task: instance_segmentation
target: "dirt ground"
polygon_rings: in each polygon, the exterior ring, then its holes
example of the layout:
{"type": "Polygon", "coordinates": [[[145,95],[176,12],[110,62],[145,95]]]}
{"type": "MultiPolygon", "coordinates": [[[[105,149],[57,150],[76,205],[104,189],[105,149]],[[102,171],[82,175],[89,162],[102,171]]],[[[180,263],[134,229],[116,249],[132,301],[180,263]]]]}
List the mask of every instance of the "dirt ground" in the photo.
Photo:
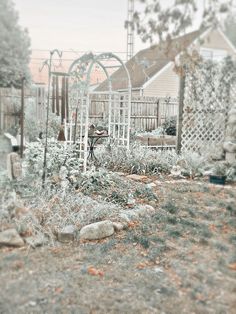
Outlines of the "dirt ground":
{"type": "Polygon", "coordinates": [[[0,248],[0,313],[149,313],[235,313],[236,303],[236,186],[221,187],[192,181],[184,182],[162,182],[152,189],[156,198],[152,199],[151,195],[147,195],[145,202],[155,207],[155,212],[129,224],[128,229],[121,231],[102,241],[78,242],[67,244],[56,243],[55,247],[45,247],[33,249],[26,246],[22,248],[0,248]]]}

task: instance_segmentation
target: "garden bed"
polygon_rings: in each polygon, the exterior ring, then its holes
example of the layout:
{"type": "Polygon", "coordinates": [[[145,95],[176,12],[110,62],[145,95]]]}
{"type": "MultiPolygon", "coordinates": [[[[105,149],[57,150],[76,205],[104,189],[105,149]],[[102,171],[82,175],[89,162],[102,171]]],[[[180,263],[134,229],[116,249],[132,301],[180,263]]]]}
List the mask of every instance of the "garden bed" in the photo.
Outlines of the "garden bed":
{"type": "MultiPolygon", "coordinates": [[[[33,249],[28,246],[18,249],[1,247],[0,267],[1,271],[0,309],[2,313],[72,312],[91,313],[194,313],[233,313],[235,308],[236,270],[236,257],[234,248],[236,243],[235,228],[236,209],[235,205],[236,187],[229,185],[225,187],[215,186],[203,181],[185,180],[176,180],[166,177],[149,176],[140,180],[120,174],[113,174],[109,179],[109,185],[99,186],[99,177],[92,187],[90,182],[82,188],[84,194],[89,194],[86,200],[80,193],[81,203],[76,206],[76,193],[66,197],[59,193],[46,200],[41,194],[42,204],[41,212],[46,220],[41,222],[42,231],[47,228],[54,219],[54,223],[69,223],[84,202],[90,205],[77,223],[82,224],[91,222],[94,218],[98,220],[115,217],[117,210],[131,210],[126,205],[126,190],[132,191],[136,204],[146,204],[153,207],[154,211],[130,222],[125,230],[116,233],[112,236],[98,241],[77,241],[65,245],[55,241],[53,247],[49,246],[33,249]],[[108,202],[110,210],[102,202],[116,190],[108,202]],[[51,205],[51,212],[44,210],[51,205]],[[104,205],[96,208],[96,202],[104,205]],[[60,215],[63,221],[57,220],[60,215]]],[[[107,182],[103,176],[101,182],[107,182]]]]}

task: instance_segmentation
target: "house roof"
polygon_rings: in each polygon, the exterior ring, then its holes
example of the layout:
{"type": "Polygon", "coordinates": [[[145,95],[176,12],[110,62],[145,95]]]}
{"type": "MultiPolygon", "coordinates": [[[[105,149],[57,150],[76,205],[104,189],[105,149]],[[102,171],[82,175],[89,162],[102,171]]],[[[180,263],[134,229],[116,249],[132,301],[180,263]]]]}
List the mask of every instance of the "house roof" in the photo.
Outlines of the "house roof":
{"type": "MultiPolygon", "coordinates": [[[[202,34],[202,31],[195,31],[180,37],[174,39],[169,42],[164,43],[155,45],[151,47],[140,51],[125,64],[130,74],[131,80],[131,84],[133,89],[139,89],[150,79],[163,68],[171,61],[173,61],[176,56],[187,47],[202,34]]],[[[118,69],[118,70],[111,75],[112,87],[113,90],[122,90],[127,89],[128,84],[127,81],[127,76],[123,66],[118,69]]],[[[108,81],[106,80],[96,88],[96,91],[108,91],[108,81]]]]}

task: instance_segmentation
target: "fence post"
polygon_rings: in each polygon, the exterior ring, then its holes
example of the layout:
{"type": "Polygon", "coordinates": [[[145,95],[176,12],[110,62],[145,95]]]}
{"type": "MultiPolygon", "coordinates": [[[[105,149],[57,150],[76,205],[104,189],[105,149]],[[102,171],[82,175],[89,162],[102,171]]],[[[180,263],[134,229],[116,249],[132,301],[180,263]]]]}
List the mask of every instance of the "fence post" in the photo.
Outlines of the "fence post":
{"type": "Polygon", "coordinates": [[[0,90],[0,133],[3,129],[3,113],[2,104],[1,89],[0,90]]]}
{"type": "Polygon", "coordinates": [[[180,153],[181,149],[181,143],[182,129],[183,117],[184,99],[185,81],[185,74],[183,74],[180,76],[179,93],[179,103],[178,110],[177,129],[177,135],[176,150],[178,154],[180,153]]]}
{"type": "Polygon", "coordinates": [[[23,158],[24,144],[24,85],[25,79],[23,76],[21,84],[21,136],[20,141],[21,139],[20,148],[20,154],[21,158],[23,158]]]}
{"type": "Polygon", "coordinates": [[[156,121],[157,123],[156,128],[160,127],[159,126],[159,98],[157,101],[157,117],[156,121]]]}

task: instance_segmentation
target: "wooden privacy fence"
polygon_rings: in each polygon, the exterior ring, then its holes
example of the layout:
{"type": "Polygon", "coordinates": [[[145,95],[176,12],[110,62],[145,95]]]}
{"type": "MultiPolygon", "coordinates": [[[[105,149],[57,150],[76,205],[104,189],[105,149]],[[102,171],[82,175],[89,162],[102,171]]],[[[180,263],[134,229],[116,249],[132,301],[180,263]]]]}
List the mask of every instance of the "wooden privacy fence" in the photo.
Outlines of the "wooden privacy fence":
{"type": "MultiPolygon", "coordinates": [[[[0,88],[0,131],[6,131],[11,129],[15,127],[19,127],[21,112],[21,90],[13,88],[0,88]]],[[[24,95],[26,106],[30,105],[35,107],[35,115],[31,118],[33,119],[42,121],[44,118],[46,98],[45,88],[43,84],[39,84],[31,87],[30,89],[28,88],[25,89],[25,95],[24,95]],[[28,103],[29,99],[33,100],[28,103]]]]}
{"type": "MultiPolygon", "coordinates": [[[[178,110],[178,99],[147,97],[132,97],[131,104],[131,129],[138,130],[149,131],[155,129],[163,123],[167,119],[174,116],[177,116],[178,110]]],[[[21,105],[21,91],[13,88],[2,88],[0,91],[0,131],[6,130],[19,125],[21,105]]],[[[51,107],[51,111],[61,117],[61,123],[63,123],[64,119],[68,120],[69,114],[68,85],[68,77],[61,75],[54,75],[52,78],[52,85],[50,101],[51,107]]],[[[91,104],[89,110],[89,118],[91,123],[100,124],[104,126],[108,124],[108,106],[109,96],[104,94],[92,94],[91,104]]],[[[35,106],[35,116],[32,118],[38,121],[43,121],[45,117],[46,101],[47,96],[45,86],[41,84],[35,84],[32,88],[25,91],[26,107],[28,98],[32,100],[31,105],[35,106]]]]}
{"type": "MultiPolygon", "coordinates": [[[[147,131],[154,130],[170,117],[177,116],[178,110],[178,100],[176,99],[165,98],[143,97],[133,97],[131,101],[131,128],[137,130],[142,130],[147,131]]],[[[104,124],[108,119],[108,97],[105,95],[101,95],[93,95],[93,97],[89,111],[90,120],[96,124],[104,124]]]]}
{"type": "Polygon", "coordinates": [[[19,124],[20,110],[20,90],[17,90],[13,88],[0,88],[0,129],[1,131],[9,129],[14,126],[19,124]]]}

